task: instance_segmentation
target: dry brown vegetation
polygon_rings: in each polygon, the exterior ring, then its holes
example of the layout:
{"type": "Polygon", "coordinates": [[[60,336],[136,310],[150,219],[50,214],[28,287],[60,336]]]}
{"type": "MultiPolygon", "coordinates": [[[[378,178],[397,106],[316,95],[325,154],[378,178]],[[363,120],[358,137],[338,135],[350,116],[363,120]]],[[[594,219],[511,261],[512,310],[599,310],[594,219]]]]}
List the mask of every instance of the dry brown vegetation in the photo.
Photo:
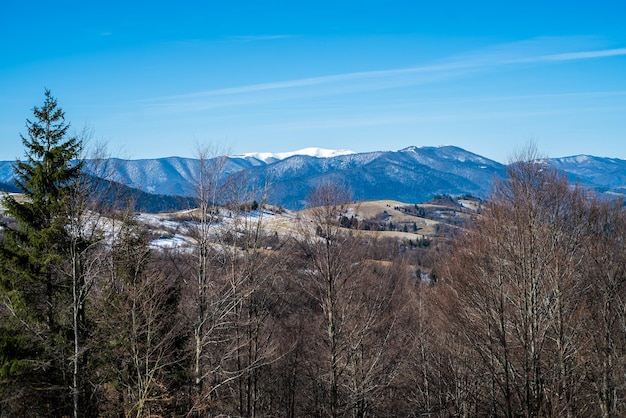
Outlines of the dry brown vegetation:
{"type": "MultiPolygon", "coordinates": [[[[86,331],[82,348],[80,410],[84,416],[214,416],[445,417],[503,416],[508,417],[623,416],[626,393],[626,247],[626,216],[621,205],[599,200],[553,173],[523,159],[514,166],[488,202],[444,197],[419,205],[393,201],[352,203],[348,191],[336,184],[324,183],[311,194],[308,209],[295,214],[266,207],[263,217],[248,208],[249,197],[211,182],[220,166],[203,166],[198,189],[202,204],[196,211],[156,216],[162,221],[184,222],[191,247],[176,249],[150,249],[155,235],[131,213],[111,212],[103,225],[115,224],[118,232],[107,241],[98,242],[90,254],[92,287],[85,302],[86,331]],[[243,204],[218,208],[216,196],[228,195],[228,201],[243,204]]],[[[18,370],[4,371],[0,380],[0,416],[51,416],[37,401],[43,383],[18,370]]],[[[70,412],[70,393],[64,388],[54,388],[60,406],[52,415],[61,416],[70,412]]],[[[182,232],[172,223],[156,225],[157,235],[182,232]]],[[[12,314],[4,303],[0,316],[10,319],[12,314]]]]}

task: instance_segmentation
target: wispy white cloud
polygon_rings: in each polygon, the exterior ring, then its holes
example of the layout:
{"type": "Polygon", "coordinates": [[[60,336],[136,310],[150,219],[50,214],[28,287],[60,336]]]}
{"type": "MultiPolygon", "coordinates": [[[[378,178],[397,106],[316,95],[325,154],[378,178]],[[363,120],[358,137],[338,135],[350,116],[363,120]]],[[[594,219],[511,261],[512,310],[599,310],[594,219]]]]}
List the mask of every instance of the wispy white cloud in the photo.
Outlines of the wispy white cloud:
{"type": "Polygon", "coordinates": [[[622,56],[626,55],[626,48],[613,48],[615,49],[610,49],[586,51],[565,53],[560,53],[545,55],[517,59],[509,62],[511,63],[533,62],[552,61],[566,61],[583,60],[618,56],[622,56]]]}
{"type": "Polygon", "coordinates": [[[557,45],[562,51],[555,51],[554,42],[545,42],[540,40],[498,46],[485,50],[451,57],[441,63],[401,68],[347,73],[247,85],[147,99],[143,101],[146,106],[172,111],[177,108],[181,111],[189,111],[240,104],[249,104],[295,97],[310,97],[351,92],[379,90],[411,85],[439,82],[444,80],[469,76],[473,74],[492,71],[505,66],[536,64],[548,62],[562,62],[606,58],[626,55],[626,48],[594,49],[574,51],[571,45],[557,45]]]}
{"type": "MultiPolygon", "coordinates": [[[[466,62],[456,62],[447,64],[420,66],[405,68],[373,71],[355,72],[331,75],[257,84],[228,88],[210,90],[180,95],[175,95],[150,99],[146,100],[153,102],[187,99],[216,96],[231,95],[266,91],[298,88],[364,80],[383,79],[391,79],[404,75],[431,74],[444,74],[448,72],[464,69],[469,70],[478,66],[474,63],[466,62]]],[[[415,83],[420,80],[414,79],[415,83]]]]}

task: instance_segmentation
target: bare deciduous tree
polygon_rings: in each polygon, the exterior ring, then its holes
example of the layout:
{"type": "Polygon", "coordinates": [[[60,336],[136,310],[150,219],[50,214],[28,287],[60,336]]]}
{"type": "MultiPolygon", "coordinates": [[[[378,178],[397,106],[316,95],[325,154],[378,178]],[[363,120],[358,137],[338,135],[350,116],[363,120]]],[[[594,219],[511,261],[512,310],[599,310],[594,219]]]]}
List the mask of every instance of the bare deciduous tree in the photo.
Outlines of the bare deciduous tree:
{"type": "Polygon", "coordinates": [[[587,225],[588,229],[588,241],[585,247],[585,285],[584,299],[580,301],[586,305],[584,320],[585,327],[583,334],[589,346],[585,347],[582,360],[587,368],[588,385],[592,388],[589,402],[598,405],[599,411],[593,413],[603,417],[614,417],[624,415],[626,398],[626,378],[623,372],[626,366],[626,216],[621,202],[595,202],[591,209],[587,225]]]}
{"type": "Polygon", "coordinates": [[[271,328],[268,323],[273,296],[271,291],[275,261],[263,248],[265,233],[263,226],[265,189],[256,190],[246,177],[231,175],[228,182],[224,181],[226,157],[216,156],[209,158],[209,151],[201,151],[199,155],[200,169],[197,183],[198,207],[193,227],[197,245],[194,255],[196,267],[196,288],[191,292],[195,314],[193,364],[196,389],[196,399],[191,408],[191,414],[205,413],[209,410],[216,410],[248,416],[256,416],[261,392],[259,372],[261,368],[271,362],[275,354],[271,328]],[[231,397],[235,402],[227,402],[231,397]],[[236,408],[229,407],[234,403],[236,408]]]}
{"type": "Polygon", "coordinates": [[[456,333],[476,365],[464,378],[478,377],[478,385],[474,387],[469,407],[458,405],[459,410],[475,414],[492,414],[506,416],[571,416],[575,410],[574,402],[579,397],[584,371],[579,359],[582,329],[580,295],[585,286],[581,272],[583,260],[581,250],[585,244],[584,229],[587,222],[588,200],[579,188],[571,188],[566,179],[531,157],[511,164],[508,179],[498,186],[481,219],[457,242],[453,253],[448,255],[445,276],[446,289],[441,301],[451,332],[456,333]]]}
{"type": "Polygon", "coordinates": [[[347,189],[336,183],[326,182],[317,187],[309,197],[309,208],[302,217],[299,229],[294,239],[297,243],[301,263],[298,274],[302,288],[311,300],[313,311],[309,326],[313,326],[313,338],[308,341],[309,369],[319,371],[318,379],[325,389],[323,396],[316,395],[317,413],[333,417],[344,416],[366,416],[376,411],[397,374],[400,363],[398,350],[403,347],[398,314],[404,301],[398,291],[400,278],[383,263],[372,259],[367,249],[374,246],[375,237],[362,235],[360,231],[343,229],[340,223],[342,215],[356,208],[347,189]]]}
{"type": "Polygon", "coordinates": [[[96,379],[101,399],[99,413],[105,415],[150,416],[167,412],[173,402],[170,384],[172,370],[177,369],[180,361],[180,354],[176,348],[181,326],[177,312],[179,293],[177,279],[164,264],[151,255],[144,229],[130,216],[123,220],[120,230],[116,232],[108,258],[108,276],[101,277],[94,300],[100,350],[95,361],[99,366],[96,379]]]}

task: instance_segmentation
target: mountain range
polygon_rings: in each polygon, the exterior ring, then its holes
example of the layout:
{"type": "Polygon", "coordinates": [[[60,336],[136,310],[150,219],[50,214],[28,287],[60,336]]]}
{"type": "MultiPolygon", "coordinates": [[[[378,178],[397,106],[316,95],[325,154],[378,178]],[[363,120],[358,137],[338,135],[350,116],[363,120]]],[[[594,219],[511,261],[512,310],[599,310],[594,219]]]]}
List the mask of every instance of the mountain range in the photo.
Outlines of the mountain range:
{"type": "MultiPolygon", "coordinates": [[[[336,181],[346,185],[352,192],[355,200],[391,199],[417,204],[440,194],[455,195],[469,194],[483,198],[487,198],[496,179],[505,176],[507,166],[455,146],[425,147],[413,146],[396,151],[382,151],[357,153],[346,150],[330,150],[311,148],[285,153],[250,153],[226,157],[218,157],[212,162],[220,161],[221,180],[225,182],[236,176],[245,177],[253,189],[260,190],[269,184],[267,202],[292,209],[302,208],[311,189],[322,181],[336,181]]],[[[112,158],[97,161],[89,160],[85,168],[91,174],[145,193],[168,196],[193,196],[200,163],[199,159],[176,157],[158,159],[128,160],[112,158]]],[[[626,160],[585,155],[545,159],[543,162],[567,174],[571,181],[604,193],[626,194],[626,160]]],[[[13,161],[0,162],[0,186],[6,190],[13,182],[13,161]]]]}

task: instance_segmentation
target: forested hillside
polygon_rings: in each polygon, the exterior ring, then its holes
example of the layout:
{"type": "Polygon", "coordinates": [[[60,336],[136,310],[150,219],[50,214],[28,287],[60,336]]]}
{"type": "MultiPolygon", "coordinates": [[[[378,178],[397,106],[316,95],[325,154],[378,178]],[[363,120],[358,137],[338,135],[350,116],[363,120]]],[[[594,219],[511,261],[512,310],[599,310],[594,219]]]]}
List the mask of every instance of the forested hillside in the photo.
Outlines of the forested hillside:
{"type": "MultiPolygon", "coordinates": [[[[508,167],[507,178],[498,183],[492,196],[468,217],[458,218],[462,208],[442,195],[436,203],[450,210],[413,205],[391,207],[382,215],[416,213],[430,219],[448,217],[455,232],[435,237],[423,245],[409,245],[401,235],[386,238],[379,230],[392,229],[386,216],[369,223],[360,218],[350,191],[338,183],[324,182],[307,196],[307,209],[297,214],[291,227],[277,231],[256,208],[259,191],[239,182],[220,183],[220,159],[199,158],[196,208],[179,221],[194,245],[178,249],[153,248],[151,231],[127,205],[99,200],[89,179],[72,163],[81,157],[81,139],[69,136],[64,114],[48,91],[42,108],[36,107],[23,142],[30,158],[17,165],[23,199],[5,196],[0,243],[0,416],[83,416],[280,417],[499,416],[511,417],[618,416],[626,415],[626,215],[621,203],[598,199],[537,162],[532,150],[508,167]]],[[[414,225],[407,217],[401,229],[409,230],[414,225]]]]}

